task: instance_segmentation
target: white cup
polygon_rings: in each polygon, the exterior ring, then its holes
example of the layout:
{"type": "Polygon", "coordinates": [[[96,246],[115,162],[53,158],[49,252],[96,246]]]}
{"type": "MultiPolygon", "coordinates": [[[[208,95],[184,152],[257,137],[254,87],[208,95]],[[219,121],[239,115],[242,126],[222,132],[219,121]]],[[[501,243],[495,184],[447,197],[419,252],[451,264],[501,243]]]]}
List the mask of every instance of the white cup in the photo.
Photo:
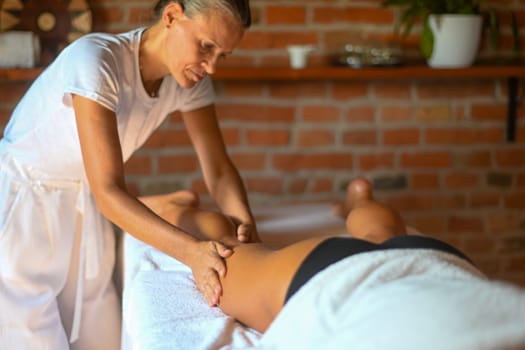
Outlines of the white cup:
{"type": "Polygon", "coordinates": [[[297,69],[301,69],[307,66],[307,58],[310,53],[314,50],[314,46],[310,45],[291,45],[287,47],[287,49],[290,56],[290,64],[292,68],[297,69]]]}

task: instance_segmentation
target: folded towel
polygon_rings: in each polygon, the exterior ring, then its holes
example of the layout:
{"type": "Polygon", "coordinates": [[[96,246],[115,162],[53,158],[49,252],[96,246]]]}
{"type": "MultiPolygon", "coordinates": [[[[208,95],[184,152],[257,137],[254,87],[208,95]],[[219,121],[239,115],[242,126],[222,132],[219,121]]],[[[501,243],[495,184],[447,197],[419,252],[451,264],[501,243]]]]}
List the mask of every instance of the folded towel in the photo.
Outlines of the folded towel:
{"type": "MultiPolygon", "coordinates": [[[[293,296],[254,349],[359,349],[420,350],[525,349],[525,290],[505,283],[488,280],[470,264],[455,256],[442,252],[427,250],[391,250],[374,252],[352,256],[332,265],[315,276],[293,296]]],[[[246,349],[242,347],[230,346],[226,349],[246,349]]]]}
{"type": "Polygon", "coordinates": [[[37,36],[33,32],[23,31],[7,31],[9,32],[0,33],[0,67],[7,68],[21,67],[26,68],[35,67],[38,63],[40,55],[40,42],[37,36]]]}
{"type": "Polygon", "coordinates": [[[181,263],[127,235],[125,239],[125,251],[130,252],[139,263],[133,271],[126,271],[123,300],[123,349],[146,349],[150,350],[173,349],[218,349],[223,346],[232,344],[242,347],[253,346],[261,335],[256,331],[245,327],[217,308],[210,308],[195,286],[190,269],[181,263]]]}

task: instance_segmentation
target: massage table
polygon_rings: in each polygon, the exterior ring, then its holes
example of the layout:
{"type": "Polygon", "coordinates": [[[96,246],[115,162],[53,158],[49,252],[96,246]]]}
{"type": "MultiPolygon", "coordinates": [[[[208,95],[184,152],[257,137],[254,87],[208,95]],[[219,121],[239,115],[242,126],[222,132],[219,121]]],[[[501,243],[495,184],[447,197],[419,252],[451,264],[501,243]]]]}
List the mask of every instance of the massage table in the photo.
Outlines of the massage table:
{"type": "MultiPolygon", "coordinates": [[[[189,268],[125,233],[123,263],[123,315],[122,350],[207,349],[214,350],[265,349],[390,349],[448,349],[525,349],[525,290],[507,284],[488,280],[474,267],[463,260],[446,253],[417,250],[395,250],[355,255],[334,264],[315,276],[292,297],[264,335],[241,324],[217,308],[210,308],[196,288],[189,268]]],[[[264,242],[277,248],[305,238],[321,235],[345,235],[343,219],[333,217],[329,203],[306,203],[254,208],[259,234],[264,242]]]]}

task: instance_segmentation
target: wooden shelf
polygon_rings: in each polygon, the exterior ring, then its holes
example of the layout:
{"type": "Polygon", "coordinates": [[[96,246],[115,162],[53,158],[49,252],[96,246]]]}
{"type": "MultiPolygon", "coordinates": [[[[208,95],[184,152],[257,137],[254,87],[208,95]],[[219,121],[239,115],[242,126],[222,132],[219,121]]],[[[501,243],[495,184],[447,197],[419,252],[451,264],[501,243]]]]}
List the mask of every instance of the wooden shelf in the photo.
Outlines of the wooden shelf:
{"type": "MultiPolygon", "coordinates": [[[[360,80],[391,80],[416,79],[508,79],[508,98],[507,141],[512,143],[515,139],[515,130],[518,102],[519,79],[525,78],[525,62],[521,61],[512,63],[492,62],[481,63],[467,68],[455,69],[437,69],[428,67],[425,63],[414,63],[393,67],[355,68],[339,66],[313,66],[297,70],[286,67],[220,67],[213,76],[213,80],[230,81],[282,81],[335,80],[339,81],[360,80]]],[[[19,81],[32,81],[42,72],[43,68],[33,68],[31,69],[0,69],[0,80],[19,81]]]]}
{"type": "MultiPolygon", "coordinates": [[[[356,68],[337,66],[315,66],[297,70],[286,67],[219,67],[212,78],[216,80],[267,80],[271,81],[329,80],[370,80],[393,79],[470,79],[480,78],[484,79],[516,77],[525,77],[525,61],[511,64],[482,64],[460,69],[440,69],[430,68],[426,64],[421,63],[392,67],[356,68]]],[[[33,80],[42,72],[43,68],[34,68],[28,69],[16,68],[14,69],[0,69],[0,79],[18,81],[33,80]]]]}
{"type": "Polygon", "coordinates": [[[213,78],[217,80],[274,80],[278,81],[283,80],[289,81],[304,80],[370,80],[393,79],[455,79],[478,78],[488,79],[490,78],[525,77],[525,64],[521,65],[503,65],[499,66],[493,65],[474,66],[461,69],[435,69],[422,64],[418,65],[391,67],[363,68],[340,67],[334,66],[310,67],[302,69],[296,70],[286,67],[225,67],[218,69],[213,78]]]}

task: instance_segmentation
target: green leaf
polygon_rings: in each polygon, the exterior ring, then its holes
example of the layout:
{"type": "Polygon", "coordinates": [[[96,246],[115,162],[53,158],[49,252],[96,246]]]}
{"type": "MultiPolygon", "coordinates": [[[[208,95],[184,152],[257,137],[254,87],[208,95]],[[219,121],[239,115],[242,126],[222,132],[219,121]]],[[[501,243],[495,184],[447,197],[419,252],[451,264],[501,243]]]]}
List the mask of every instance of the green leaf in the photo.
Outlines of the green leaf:
{"type": "Polygon", "coordinates": [[[434,44],[434,36],[429,23],[429,16],[426,16],[423,27],[420,39],[420,47],[422,52],[425,59],[429,59],[432,56],[434,44]]]}

